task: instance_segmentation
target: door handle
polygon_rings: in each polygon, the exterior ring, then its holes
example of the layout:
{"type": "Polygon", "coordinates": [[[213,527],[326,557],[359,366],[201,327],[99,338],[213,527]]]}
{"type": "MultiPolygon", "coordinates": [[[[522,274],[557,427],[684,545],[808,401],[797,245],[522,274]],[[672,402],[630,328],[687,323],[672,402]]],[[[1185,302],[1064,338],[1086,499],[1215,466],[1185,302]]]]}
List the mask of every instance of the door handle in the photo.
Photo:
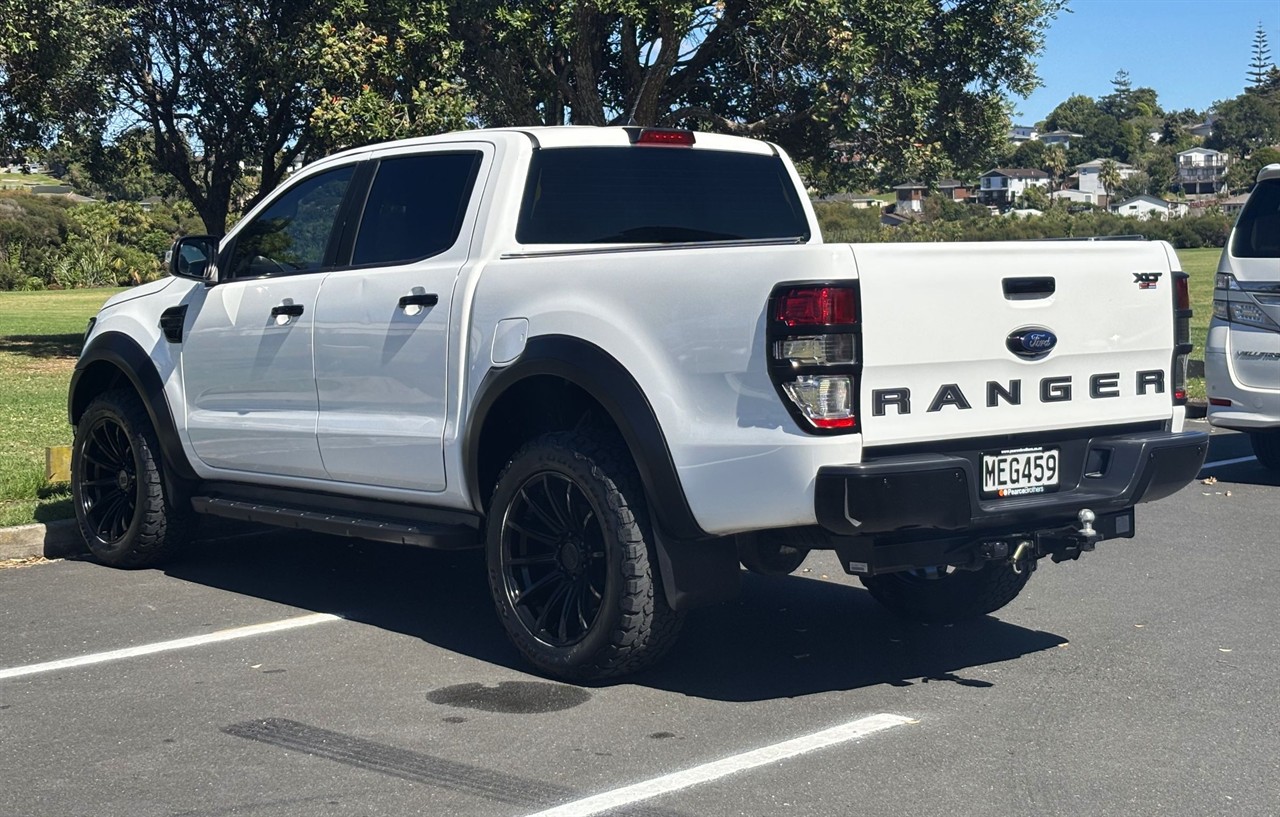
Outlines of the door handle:
{"type": "Polygon", "coordinates": [[[271,317],[288,316],[295,317],[303,315],[304,307],[302,304],[293,304],[287,303],[275,306],[271,310],[271,317]]]}
{"type": "Polygon", "coordinates": [[[431,293],[426,293],[422,294],[414,294],[402,296],[398,302],[398,308],[403,309],[410,306],[429,307],[437,305],[439,299],[437,294],[431,293]]]}

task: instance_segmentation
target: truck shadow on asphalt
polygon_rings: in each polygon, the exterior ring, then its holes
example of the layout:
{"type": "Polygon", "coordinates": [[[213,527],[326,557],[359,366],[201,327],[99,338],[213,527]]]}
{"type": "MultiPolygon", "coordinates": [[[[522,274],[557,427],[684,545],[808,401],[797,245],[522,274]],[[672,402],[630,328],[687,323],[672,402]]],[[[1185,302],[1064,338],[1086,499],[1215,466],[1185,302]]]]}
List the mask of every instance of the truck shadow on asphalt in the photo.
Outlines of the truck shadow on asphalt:
{"type": "MultiPolygon", "coordinates": [[[[740,599],[690,613],[673,653],[658,667],[622,681],[714,700],[755,701],[888,684],[904,686],[937,680],[982,687],[990,683],[963,678],[965,670],[1057,647],[1067,640],[1057,635],[1028,629],[991,618],[951,626],[908,623],[886,613],[861,587],[804,576],[762,577],[744,573],[740,599]]],[[[319,612],[331,612],[375,627],[416,637],[446,650],[521,672],[530,671],[501,630],[489,595],[481,552],[441,552],[289,532],[272,533],[200,544],[166,571],[171,577],[319,612]]]]}

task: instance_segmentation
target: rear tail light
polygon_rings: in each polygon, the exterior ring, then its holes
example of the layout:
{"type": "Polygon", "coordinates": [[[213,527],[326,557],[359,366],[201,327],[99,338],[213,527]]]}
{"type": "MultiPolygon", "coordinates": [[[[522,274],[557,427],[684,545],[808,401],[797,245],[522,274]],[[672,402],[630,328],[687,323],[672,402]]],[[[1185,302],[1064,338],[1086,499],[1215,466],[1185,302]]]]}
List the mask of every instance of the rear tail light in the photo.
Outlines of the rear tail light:
{"type": "Polygon", "coordinates": [[[783,284],[774,290],[768,308],[767,348],[770,373],[776,389],[795,420],[804,430],[817,434],[849,433],[858,430],[857,408],[861,366],[859,358],[860,324],[858,320],[858,291],[855,284],[783,284]]]}
{"type": "Polygon", "coordinates": [[[1172,272],[1174,283],[1174,300],[1173,307],[1174,315],[1175,345],[1171,368],[1172,380],[1172,398],[1175,405],[1185,404],[1187,399],[1186,379],[1189,355],[1193,349],[1190,339],[1190,319],[1192,315],[1189,292],[1189,275],[1181,270],[1172,272]]]}

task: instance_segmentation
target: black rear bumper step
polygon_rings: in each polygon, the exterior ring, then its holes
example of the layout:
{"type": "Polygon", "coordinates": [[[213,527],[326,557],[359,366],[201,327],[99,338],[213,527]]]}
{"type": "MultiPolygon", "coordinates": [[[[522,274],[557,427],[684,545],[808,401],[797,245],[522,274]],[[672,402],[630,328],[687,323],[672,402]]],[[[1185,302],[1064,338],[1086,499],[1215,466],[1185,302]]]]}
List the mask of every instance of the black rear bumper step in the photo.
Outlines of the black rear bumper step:
{"type": "Polygon", "coordinates": [[[191,499],[193,509],[200,513],[287,528],[310,530],[320,533],[441,549],[463,549],[480,545],[477,529],[471,525],[434,523],[417,520],[357,516],[218,497],[198,496],[191,499]]]}
{"type": "Polygon", "coordinates": [[[815,489],[815,509],[819,524],[829,531],[844,536],[972,532],[976,538],[991,530],[1041,529],[1073,523],[1079,510],[1086,507],[1100,514],[1118,513],[1140,503],[1154,501],[1178,491],[1196,477],[1208,451],[1208,435],[1201,431],[1155,432],[1109,435],[1059,442],[1064,474],[1059,492],[997,500],[981,497],[980,450],[942,454],[906,454],[856,464],[821,467],[815,489]],[[1088,473],[1093,452],[1099,452],[1096,461],[1106,463],[1104,473],[1088,473]]]}

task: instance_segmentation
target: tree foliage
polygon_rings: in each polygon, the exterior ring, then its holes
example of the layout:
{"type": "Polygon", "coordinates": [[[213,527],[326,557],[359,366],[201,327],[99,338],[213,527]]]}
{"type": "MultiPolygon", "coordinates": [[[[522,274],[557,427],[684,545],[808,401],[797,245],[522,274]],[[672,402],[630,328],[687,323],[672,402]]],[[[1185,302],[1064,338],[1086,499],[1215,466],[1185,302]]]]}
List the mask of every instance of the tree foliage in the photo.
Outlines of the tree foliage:
{"type": "Polygon", "coordinates": [[[937,0],[726,0],[714,3],[667,0],[573,0],[557,4],[496,0],[461,0],[452,16],[455,35],[466,45],[462,72],[476,97],[480,121],[494,125],[635,123],[697,126],[723,132],[766,137],[780,142],[799,160],[820,164],[834,157],[848,184],[867,183],[874,179],[935,178],[959,168],[979,168],[988,162],[1008,129],[1005,93],[1024,95],[1037,86],[1032,59],[1041,50],[1045,28],[1063,5],[1059,0],[989,0],[960,3],[937,0]]]}
{"type": "Polygon", "coordinates": [[[1265,30],[1261,22],[1259,22],[1252,44],[1252,54],[1247,75],[1251,87],[1257,87],[1263,85],[1266,81],[1270,70],[1274,70],[1275,66],[1270,61],[1270,50],[1265,30]]]}

